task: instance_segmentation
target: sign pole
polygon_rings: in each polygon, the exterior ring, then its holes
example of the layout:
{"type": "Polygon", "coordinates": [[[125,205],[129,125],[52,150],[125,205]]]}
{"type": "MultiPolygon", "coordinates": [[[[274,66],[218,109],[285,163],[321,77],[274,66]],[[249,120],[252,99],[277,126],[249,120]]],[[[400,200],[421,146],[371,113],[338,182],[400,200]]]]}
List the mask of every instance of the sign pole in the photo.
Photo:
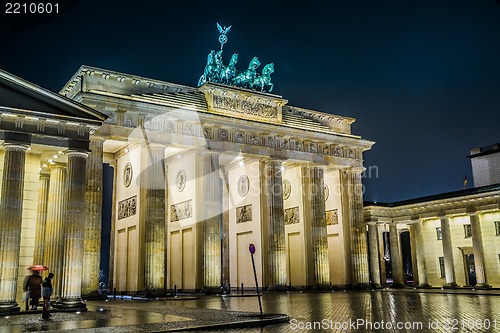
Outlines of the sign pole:
{"type": "Polygon", "coordinates": [[[249,247],[249,251],[251,255],[253,269],[256,286],[257,293],[259,305],[260,313],[260,317],[263,318],[263,314],[261,300],[259,291],[258,282],[256,271],[254,258],[255,248],[254,244],[250,244],[249,247]]]}

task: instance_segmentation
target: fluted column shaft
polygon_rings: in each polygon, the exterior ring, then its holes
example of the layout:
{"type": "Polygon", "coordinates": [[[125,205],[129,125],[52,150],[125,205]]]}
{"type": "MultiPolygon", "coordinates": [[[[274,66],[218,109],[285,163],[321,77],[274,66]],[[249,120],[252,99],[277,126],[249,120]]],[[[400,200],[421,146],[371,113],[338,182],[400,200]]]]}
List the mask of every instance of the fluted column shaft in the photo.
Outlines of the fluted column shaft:
{"type": "Polygon", "coordinates": [[[202,187],[201,198],[203,207],[202,212],[203,258],[203,289],[207,291],[215,291],[220,290],[222,275],[222,248],[221,239],[222,189],[220,185],[219,170],[219,154],[208,152],[201,156],[202,162],[201,179],[202,187]]]}
{"type": "Polygon", "coordinates": [[[37,221],[36,225],[35,244],[34,255],[33,260],[33,264],[44,264],[44,250],[47,215],[48,197],[50,176],[47,174],[41,174],[40,177],[38,203],[37,221]]]}
{"type": "Polygon", "coordinates": [[[427,275],[427,270],[425,254],[424,246],[423,227],[421,220],[416,220],[413,225],[415,232],[415,242],[416,246],[415,253],[417,261],[418,287],[429,287],[427,275]]]}
{"type": "Polygon", "coordinates": [[[282,177],[281,162],[277,161],[270,161],[264,163],[265,183],[265,188],[267,204],[267,231],[267,244],[268,252],[267,254],[268,284],[269,289],[275,289],[284,288],[286,284],[286,262],[285,239],[284,211],[283,204],[282,177]]]}
{"type": "Polygon", "coordinates": [[[165,239],[166,235],[165,214],[165,168],[164,164],[165,152],[165,146],[148,146],[149,165],[146,176],[145,203],[145,276],[144,284],[146,292],[158,294],[164,292],[165,288],[165,239]]]}
{"type": "Polygon", "coordinates": [[[368,224],[369,240],[370,258],[371,278],[372,284],[376,287],[381,287],[380,272],[380,261],[379,257],[378,238],[378,228],[376,224],[368,224]]]}
{"type": "Polygon", "coordinates": [[[443,215],[440,220],[441,220],[442,243],[444,259],[445,271],[445,281],[446,279],[445,287],[455,287],[457,286],[456,282],[454,262],[453,253],[452,241],[450,227],[449,222],[449,218],[443,215]]]}
{"type": "Polygon", "coordinates": [[[19,308],[15,299],[16,295],[21,237],[21,232],[23,200],[25,161],[25,154],[27,147],[19,145],[14,145],[6,144],[5,149],[3,175],[0,202],[0,309],[0,313],[8,313],[19,312],[19,308]]]}
{"type": "Polygon", "coordinates": [[[317,287],[326,286],[330,283],[328,251],[327,229],[326,224],[326,214],[324,192],[324,171],[322,168],[314,167],[309,168],[310,180],[310,190],[309,190],[311,210],[311,229],[312,247],[314,266],[314,285],[317,287]]]}
{"type": "Polygon", "coordinates": [[[83,272],[83,251],[85,227],[85,218],[83,218],[85,211],[85,199],[86,161],[88,154],[80,152],[70,152],[66,154],[68,158],[67,193],[67,199],[65,219],[63,224],[64,228],[64,250],[63,259],[61,303],[63,308],[86,308],[81,299],[82,283],[82,276],[88,272],[83,272]]]}
{"type": "Polygon", "coordinates": [[[83,268],[84,274],[82,282],[82,294],[86,295],[98,292],[100,266],[101,244],[102,208],[103,168],[103,141],[92,139],[89,147],[91,151],[87,160],[87,170],[85,194],[85,230],[84,247],[83,268]]]}
{"type": "Polygon", "coordinates": [[[351,244],[352,266],[352,281],[353,287],[360,288],[369,287],[369,275],[368,256],[366,234],[366,227],[364,222],[363,209],[363,189],[361,181],[361,170],[355,169],[357,170],[349,170],[347,176],[348,180],[347,184],[348,188],[349,208],[349,217],[351,228],[351,244]]]}
{"type": "Polygon", "coordinates": [[[487,287],[489,286],[487,282],[485,269],[484,258],[484,251],[483,246],[482,235],[479,218],[478,214],[470,214],[470,221],[471,227],[473,248],[474,260],[476,279],[476,287],[487,287]]]}
{"type": "Polygon", "coordinates": [[[44,259],[43,263],[48,267],[49,271],[54,273],[55,275],[52,281],[54,292],[52,296],[57,299],[60,295],[62,277],[63,249],[63,237],[64,233],[63,226],[66,198],[66,166],[57,164],[50,167],[50,175],[47,205],[46,227],[44,241],[44,259]]]}
{"type": "Polygon", "coordinates": [[[400,287],[404,286],[403,271],[403,267],[401,254],[400,239],[396,223],[389,224],[390,236],[389,234],[390,240],[391,262],[393,282],[393,287],[400,287]]]}

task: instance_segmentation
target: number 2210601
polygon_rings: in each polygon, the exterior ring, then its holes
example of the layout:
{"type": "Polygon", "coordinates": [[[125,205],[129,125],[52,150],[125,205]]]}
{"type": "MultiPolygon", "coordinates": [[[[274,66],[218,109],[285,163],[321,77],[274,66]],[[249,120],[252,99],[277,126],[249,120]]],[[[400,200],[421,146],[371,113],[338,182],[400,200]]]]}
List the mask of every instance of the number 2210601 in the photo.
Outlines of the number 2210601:
{"type": "Polygon", "coordinates": [[[59,14],[59,3],[49,3],[51,2],[43,3],[16,3],[18,2],[13,3],[7,2],[5,5],[5,13],[8,14],[59,14]]]}

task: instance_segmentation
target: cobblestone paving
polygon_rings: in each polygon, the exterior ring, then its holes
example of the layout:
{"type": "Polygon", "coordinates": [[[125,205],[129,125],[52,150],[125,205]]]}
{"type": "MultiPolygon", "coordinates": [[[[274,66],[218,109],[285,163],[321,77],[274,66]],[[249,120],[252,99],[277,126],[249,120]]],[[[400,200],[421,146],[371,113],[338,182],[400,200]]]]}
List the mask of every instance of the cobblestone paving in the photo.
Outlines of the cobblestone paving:
{"type": "MultiPolygon", "coordinates": [[[[482,295],[451,293],[421,292],[398,290],[378,291],[318,293],[271,293],[263,295],[263,308],[265,314],[281,313],[290,315],[290,321],[284,324],[254,328],[233,328],[222,330],[210,330],[205,332],[393,332],[500,332],[500,295],[482,295]]],[[[210,324],[229,323],[258,320],[255,314],[259,309],[257,296],[216,296],[193,299],[173,299],[145,301],[97,301],[88,302],[89,311],[78,314],[72,313],[54,313],[53,319],[47,322],[40,319],[41,314],[28,314],[0,318],[0,333],[40,331],[52,332],[69,331],[73,333],[104,332],[140,332],[149,331],[162,332],[210,324]]]]}
{"type": "MultiPolygon", "coordinates": [[[[373,332],[500,332],[500,295],[480,295],[428,293],[405,291],[342,292],[316,293],[266,294],[263,301],[264,312],[287,313],[291,319],[290,323],[261,328],[221,330],[210,332],[373,332]]],[[[181,305],[248,311],[259,311],[257,297],[227,297],[222,300],[212,299],[202,299],[181,305]]]]}

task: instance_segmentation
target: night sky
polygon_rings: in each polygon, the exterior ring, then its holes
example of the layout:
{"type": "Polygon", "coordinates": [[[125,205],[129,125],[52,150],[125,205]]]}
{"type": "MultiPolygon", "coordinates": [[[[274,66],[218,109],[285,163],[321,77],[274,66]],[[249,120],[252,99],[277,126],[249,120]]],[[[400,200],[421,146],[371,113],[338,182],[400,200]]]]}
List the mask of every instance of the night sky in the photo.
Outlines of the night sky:
{"type": "Polygon", "coordinates": [[[471,148],[500,142],[500,0],[403,1],[399,0],[333,1],[237,1],[125,1],[65,0],[60,2],[60,15],[3,14],[0,23],[0,68],[54,91],[58,91],[82,64],[193,86],[197,84],[210,50],[219,48],[217,22],[224,26],[232,25],[224,51],[225,65],[234,51],[239,54],[238,70],[245,69],[253,56],[258,56],[262,64],[274,62],[273,93],[281,95],[292,105],[356,118],[352,132],[377,143],[365,156],[365,166],[373,170],[366,180],[365,201],[394,201],[462,189],[466,173],[472,187],[470,163],[466,156],[471,148]]]}

